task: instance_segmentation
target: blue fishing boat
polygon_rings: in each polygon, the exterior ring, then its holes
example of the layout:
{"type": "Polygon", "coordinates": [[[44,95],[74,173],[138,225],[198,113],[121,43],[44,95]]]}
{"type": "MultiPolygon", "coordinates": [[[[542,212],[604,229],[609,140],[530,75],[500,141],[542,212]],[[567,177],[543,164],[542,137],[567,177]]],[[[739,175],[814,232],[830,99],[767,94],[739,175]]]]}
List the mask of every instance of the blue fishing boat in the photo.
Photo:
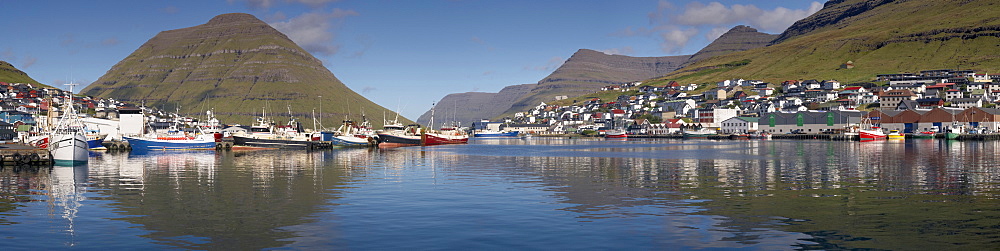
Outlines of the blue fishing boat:
{"type": "Polygon", "coordinates": [[[486,131],[478,131],[473,133],[473,137],[478,138],[514,138],[518,137],[519,133],[520,132],[514,131],[508,132],[486,131]]]}
{"type": "Polygon", "coordinates": [[[104,147],[102,144],[107,135],[105,134],[92,133],[88,133],[85,135],[87,140],[89,150],[90,149],[103,149],[104,147]]]}
{"type": "Polygon", "coordinates": [[[185,139],[166,139],[137,137],[123,137],[130,145],[135,150],[214,150],[216,147],[216,143],[213,135],[209,134],[203,134],[193,138],[185,139]]]}

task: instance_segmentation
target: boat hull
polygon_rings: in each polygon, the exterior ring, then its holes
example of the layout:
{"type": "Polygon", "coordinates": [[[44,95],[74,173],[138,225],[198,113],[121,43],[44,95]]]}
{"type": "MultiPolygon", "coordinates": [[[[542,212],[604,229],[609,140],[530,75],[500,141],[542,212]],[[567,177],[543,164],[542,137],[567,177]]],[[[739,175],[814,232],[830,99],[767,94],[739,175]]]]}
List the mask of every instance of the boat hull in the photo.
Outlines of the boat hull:
{"type": "Polygon", "coordinates": [[[925,138],[923,139],[930,138],[934,138],[936,134],[932,133],[924,133],[920,132],[922,133],[914,133],[909,136],[912,138],[925,138]]]}
{"type": "Polygon", "coordinates": [[[82,164],[88,162],[89,150],[86,137],[82,134],[57,134],[50,137],[51,140],[48,145],[52,158],[56,164],[82,164]]]}
{"type": "Polygon", "coordinates": [[[859,133],[860,140],[873,140],[886,139],[887,135],[879,131],[867,130],[861,130],[859,133]]]}
{"type": "Polygon", "coordinates": [[[196,139],[194,140],[166,140],[150,139],[130,137],[123,137],[128,142],[132,149],[137,150],[214,150],[216,147],[216,143],[212,141],[196,139]]]}
{"type": "Polygon", "coordinates": [[[957,139],[960,134],[958,133],[952,133],[950,132],[945,134],[946,139],[957,139]]]}
{"type": "Polygon", "coordinates": [[[289,149],[313,149],[320,148],[324,142],[318,141],[295,140],[281,139],[261,139],[237,136],[233,136],[234,142],[235,145],[255,147],[266,148],[289,149]]]}
{"type": "Polygon", "coordinates": [[[493,132],[491,133],[487,132],[479,133],[475,133],[474,132],[473,137],[478,138],[509,138],[518,137],[519,133],[520,132],[514,131],[512,132],[493,132]]]}
{"type": "Polygon", "coordinates": [[[379,133],[378,138],[379,146],[389,147],[402,146],[416,146],[421,144],[421,137],[417,135],[401,135],[387,134],[379,133]]]}
{"type": "Polygon", "coordinates": [[[626,138],[628,137],[627,134],[607,134],[606,133],[605,138],[626,138]]]}
{"type": "Polygon", "coordinates": [[[377,141],[373,138],[364,138],[353,136],[345,136],[335,136],[331,138],[331,143],[336,146],[355,147],[362,147],[371,146],[377,144],[377,141]]]}
{"type": "Polygon", "coordinates": [[[430,145],[453,144],[463,144],[468,143],[468,139],[469,139],[467,135],[447,135],[432,133],[428,133],[423,141],[423,145],[430,145]]]}

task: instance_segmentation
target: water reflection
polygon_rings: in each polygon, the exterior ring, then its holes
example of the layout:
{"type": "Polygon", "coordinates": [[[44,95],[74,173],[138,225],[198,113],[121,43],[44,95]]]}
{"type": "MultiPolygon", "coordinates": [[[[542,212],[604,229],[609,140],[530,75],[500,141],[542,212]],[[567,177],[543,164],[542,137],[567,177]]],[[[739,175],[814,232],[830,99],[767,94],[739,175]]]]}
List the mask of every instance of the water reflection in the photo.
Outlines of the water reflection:
{"type": "Polygon", "coordinates": [[[93,183],[106,190],[102,192],[111,200],[122,216],[121,220],[140,225],[151,232],[143,236],[165,245],[189,249],[255,249],[284,246],[292,242],[287,240],[301,234],[282,228],[315,222],[310,216],[324,211],[328,201],[335,201],[340,194],[332,192],[344,182],[344,171],[336,168],[322,168],[324,159],[338,158],[340,152],[314,152],[256,151],[252,152],[168,152],[139,155],[104,155],[104,161],[91,167],[93,183]]]}
{"type": "MultiPolygon", "coordinates": [[[[756,249],[832,249],[855,248],[892,249],[990,249],[1000,238],[998,196],[1000,181],[997,151],[1000,141],[972,142],[933,140],[882,141],[878,142],[655,140],[606,141],[597,139],[536,138],[475,141],[470,144],[386,149],[339,149],[324,151],[151,152],[146,154],[98,154],[84,167],[56,167],[50,172],[2,172],[0,182],[0,232],[12,234],[18,225],[56,229],[62,246],[139,248],[224,249],[381,249],[403,246],[416,249],[637,249],[751,248],[756,249]],[[40,210],[55,220],[37,221],[40,210]]],[[[2,245],[35,241],[28,235],[11,234],[2,245]]]]}

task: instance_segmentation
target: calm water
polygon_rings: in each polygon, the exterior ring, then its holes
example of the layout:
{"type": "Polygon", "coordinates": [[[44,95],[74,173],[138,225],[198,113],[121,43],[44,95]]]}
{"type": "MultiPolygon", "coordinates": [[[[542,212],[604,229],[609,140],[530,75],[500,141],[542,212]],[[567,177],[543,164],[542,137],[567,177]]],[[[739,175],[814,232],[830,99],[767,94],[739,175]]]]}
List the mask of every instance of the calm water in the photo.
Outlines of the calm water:
{"type": "Polygon", "coordinates": [[[11,249],[285,249],[366,250],[376,249],[453,250],[511,249],[583,250],[740,249],[994,249],[1000,246],[1000,141],[972,142],[917,140],[880,142],[652,140],[607,141],[598,139],[534,139],[526,140],[478,140],[465,145],[384,149],[340,149],[327,151],[175,152],[142,154],[94,154],[88,167],[54,167],[51,172],[0,172],[0,248],[11,249]]]}

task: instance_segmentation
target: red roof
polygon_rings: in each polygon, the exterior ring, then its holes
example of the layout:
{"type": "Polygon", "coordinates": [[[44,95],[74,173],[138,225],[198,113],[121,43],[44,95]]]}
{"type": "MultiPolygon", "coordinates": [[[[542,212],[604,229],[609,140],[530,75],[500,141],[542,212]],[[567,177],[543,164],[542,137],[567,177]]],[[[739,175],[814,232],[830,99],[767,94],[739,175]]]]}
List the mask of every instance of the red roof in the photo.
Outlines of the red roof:
{"type": "Polygon", "coordinates": [[[620,109],[613,109],[612,112],[614,114],[624,114],[625,112],[624,110],[620,109]]]}
{"type": "Polygon", "coordinates": [[[855,87],[848,87],[843,90],[858,90],[862,88],[863,87],[857,86],[853,86],[855,87]]]}
{"type": "Polygon", "coordinates": [[[949,89],[951,90],[947,90],[947,92],[961,92],[959,90],[955,89],[949,89]]]}

